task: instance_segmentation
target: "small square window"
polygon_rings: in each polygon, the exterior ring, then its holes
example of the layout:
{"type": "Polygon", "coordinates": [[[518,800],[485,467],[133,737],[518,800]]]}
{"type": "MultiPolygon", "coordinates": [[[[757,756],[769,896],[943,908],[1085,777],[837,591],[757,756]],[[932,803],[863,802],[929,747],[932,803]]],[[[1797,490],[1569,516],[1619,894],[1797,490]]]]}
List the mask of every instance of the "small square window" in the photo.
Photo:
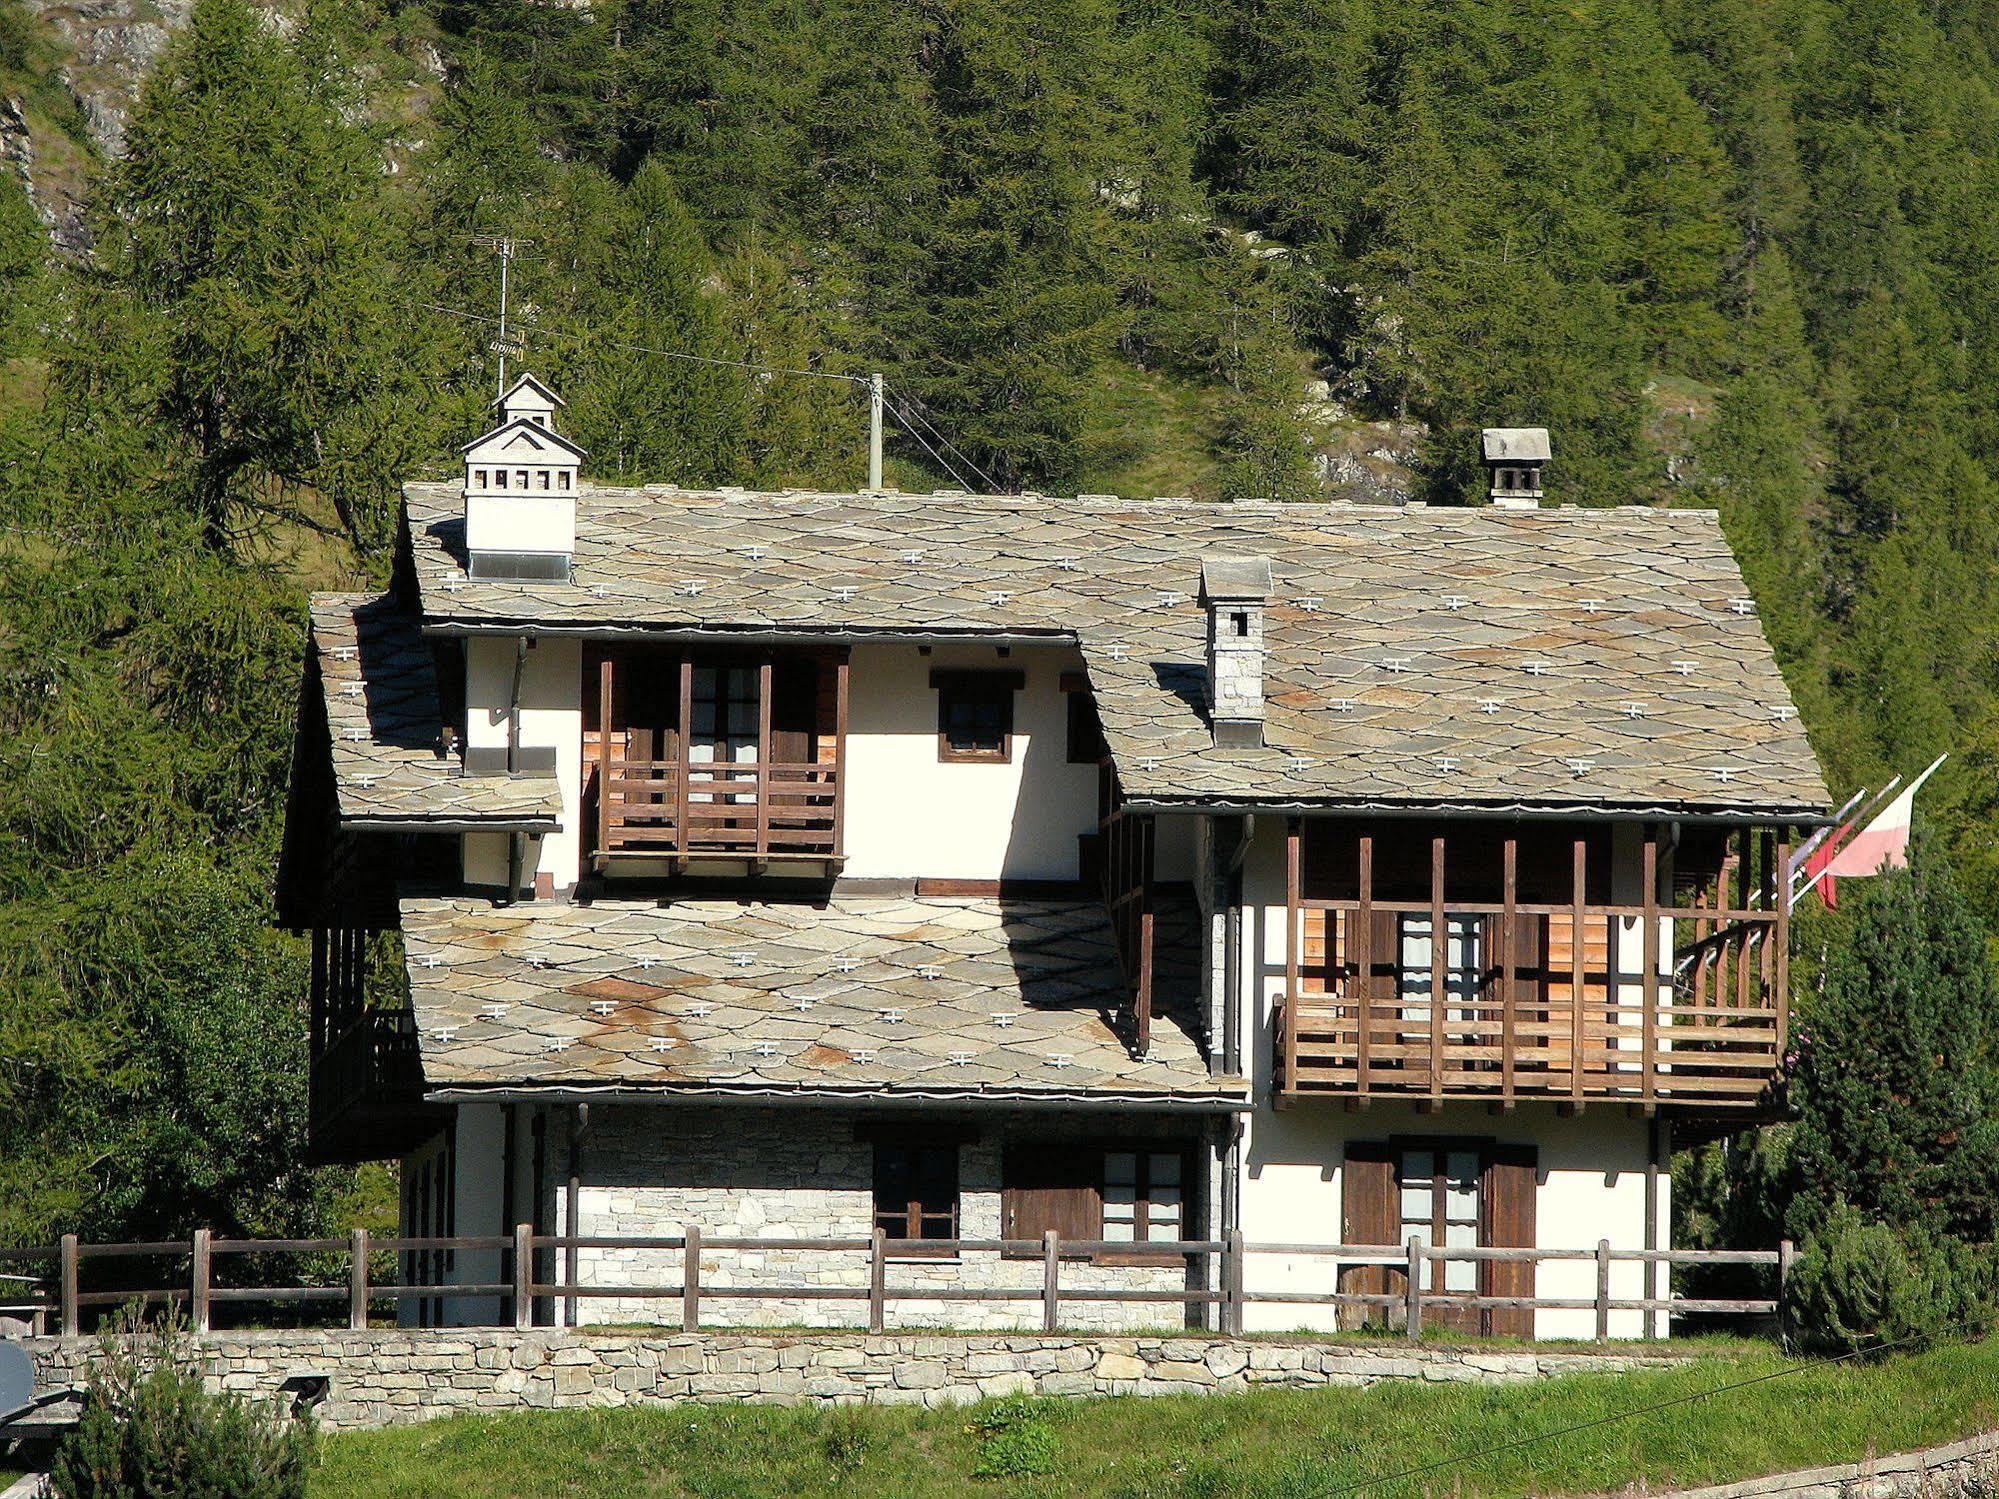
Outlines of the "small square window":
{"type": "Polygon", "coordinates": [[[549,490],[551,486],[550,479],[550,473],[547,469],[538,470],[538,488],[544,491],[549,490]]]}
{"type": "Polygon", "coordinates": [[[958,1149],[956,1145],[882,1144],[875,1145],[873,1194],[874,1224],[893,1240],[950,1240],[958,1237],[958,1149]]]}
{"type": "Polygon", "coordinates": [[[1010,763],[1012,746],[1014,694],[1021,682],[1018,672],[939,672],[932,676],[939,693],[939,760],[946,763],[1010,763]]]}
{"type": "Polygon", "coordinates": [[[559,488],[564,491],[568,491],[571,487],[571,475],[566,469],[560,473],[560,481],[559,488]]]}

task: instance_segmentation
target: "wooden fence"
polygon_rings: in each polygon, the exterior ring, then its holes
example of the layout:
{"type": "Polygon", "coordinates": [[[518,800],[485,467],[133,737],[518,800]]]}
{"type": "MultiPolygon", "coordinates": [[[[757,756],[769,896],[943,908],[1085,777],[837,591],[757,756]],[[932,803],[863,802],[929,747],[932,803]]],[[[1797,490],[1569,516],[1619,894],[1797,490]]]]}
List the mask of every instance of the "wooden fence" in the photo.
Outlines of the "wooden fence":
{"type": "Polygon", "coordinates": [[[39,1332],[52,1325],[67,1337],[82,1333],[85,1311],[134,1303],[183,1305],[195,1332],[210,1331],[218,1305],[323,1307],[352,1330],[365,1330],[375,1306],[412,1297],[451,1300],[499,1297],[502,1321],[524,1330],[534,1325],[537,1301],[575,1326],[582,1299],[679,1300],[681,1328],[698,1330],[704,1305],[725,1300],[864,1302],[870,1331],[887,1330],[891,1303],[1036,1302],[1043,1331],[1061,1331],[1063,1307],[1091,1303],[1146,1303],[1205,1309],[1219,1331],[1241,1334],[1248,1305],[1332,1307],[1372,1313],[1419,1339],[1430,1317],[1453,1311],[1520,1310],[1594,1311],[1595,1337],[1608,1339],[1612,1312],[1640,1311],[1646,1336],[1654,1336],[1661,1314],[1769,1315],[1777,1311],[1793,1258],[1789,1240],[1774,1251],[1629,1250],[1600,1241],[1594,1249],[1445,1248],[1413,1238],[1402,1246],[1248,1242],[1239,1232],[1220,1239],[1147,1243],[1146,1252],[1185,1268],[1184,1287],[1063,1284],[1064,1263],[1097,1256],[1130,1257],[1131,1243],[1064,1239],[1051,1231],[1041,1240],[906,1240],[883,1234],[842,1239],[710,1237],[694,1225],[670,1237],[538,1235],[525,1223],[508,1236],[374,1238],[358,1228],[345,1239],[223,1239],[199,1230],[190,1241],[82,1243],[73,1234],[54,1247],[0,1250],[0,1265],[53,1261],[54,1290],[16,1298],[4,1311],[27,1312],[39,1332]],[[1496,1296],[1431,1290],[1430,1267],[1447,1263],[1593,1264],[1594,1292],[1588,1297],[1496,1296]],[[783,1251],[867,1255],[865,1286],[704,1281],[704,1257],[783,1251]],[[1777,1299],[1691,1298],[1651,1294],[1656,1267],[1726,1266],[1773,1267],[1777,1299]],[[320,1284],[227,1284],[217,1266],[261,1256],[329,1255],[345,1261],[345,1278],[320,1284]],[[582,1251],[663,1251],[681,1254],[681,1275],[642,1283],[601,1283],[578,1273],[582,1251]],[[1040,1261],[1039,1285],[993,1286],[942,1283],[959,1263],[936,1255],[995,1254],[1040,1261]],[[85,1263],[171,1257],[187,1263],[175,1282],[82,1290],[85,1263]],[[1248,1265],[1259,1255],[1325,1262],[1327,1290],[1251,1289],[1248,1265]],[[1404,1288],[1386,1293],[1338,1290],[1344,1270],[1372,1264],[1402,1272],[1404,1288]],[[491,1253],[499,1277],[485,1282],[453,1282],[442,1271],[457,1253],[491,1253]],[[397,1253],[402,1269],[440,1267],[438,1278],[376,1281],[370,1255],[397,1253]],[[1646,1266],[1646,1295],[1613,1296],[1611,1268],[1621,1262],[1646,1266]],[[898,1269],[922,1269],[924,1284],[891,1284],[898,1269]],[[556,1272],[543,1280],[538,1263],[556,1272]]]}

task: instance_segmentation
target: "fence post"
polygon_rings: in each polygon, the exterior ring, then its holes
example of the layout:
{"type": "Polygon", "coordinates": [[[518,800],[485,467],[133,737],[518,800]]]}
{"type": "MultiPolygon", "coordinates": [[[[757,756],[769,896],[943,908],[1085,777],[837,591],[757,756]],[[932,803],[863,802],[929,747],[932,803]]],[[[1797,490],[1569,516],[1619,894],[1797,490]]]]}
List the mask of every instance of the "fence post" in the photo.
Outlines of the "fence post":
{"type": "Polygon", "coordinates": [[[1777,1322],[1781,1341],[1788,1351],[1791,1341],[1790,1315],[1787,1308],[1786,1293],[1795,1258],[1795,1245],[1789,1238],[1781,1239],[1778,1248],[1776,1296],[1777,1322]]]}
{"type": "Polygon", "coordinates": [[[210,1295],[212,1230],[201,1228],[194,1231],[191,1260],[190,1317],[192,1333],[206,1335],[211,1329],[210,1295]]]}
{"type": "Polygon", "coordinates": [[[1060,1238],[1057,1230],[1049,1229],[1044,1235],[1043,1278],[1042,1296],[1043,1308],[1043,1330],[1047,1333],[1055,1333],[1059,1324],[1059,1309],[1060,1238]]]}
{"type": "Polygon", "coordinates": [[[1611,1251],[1611,1243],[1607,1238],[1599,1240],[1596,1253],[1596,1291],[1595,1295],[1596,1339],[1600,1342],[1607,1341],[1609,1336],[1611,1251]]]}
{"type": "Polygon", "coordinates": [[[524,1222],[515,1224],[512,1273],[514,1306],[513,1310],[514,1326],[517,1331],[529,1330],[533,1325],[532,1268],[533,1264],[532,1225],[524,1222]]]}
{"type": "Polygon", "coordinates": [[[868,1306],[869,1332],[879,1334],[885,1330],[886,1231],[878,1226],[873,1230],[870,1246],[868,1306]]]}
{"type": "Polygon", "coordinates": [[[349,1330],[354,1331],[366,1331],[368,1324],[370,1285],[368,1255],[369,1236],[364,1226],[350,1229],[349,1306],[349,1330]]]}
{"type": "Polygon", "coordinates": [[[60,1242],[59,1298],[61,1334],[66,1337],[80,1336],[80,1309],[78,1305],[78,1274],[79,1244],[77,1236],[72,1233],[62,1235],[60,1242]]]}
{"type": "Polygon", "coordinates": [[[1244,1330],[1244,1304],[1246,1275],[1245,1256],[1245,1238],[1238,1227],[1228,1232],[1224,1254],[1225,1302],[1223,1308],[1224,1322],[1223,1331],[1230,1336],[1241,1337],[1244,1330]]]}
{"type": "Polygon", "coordinates": [[[1421,1338],[1422,1324],[1422,1282],[1424,1266],[1423,1242],[1420,1237],[1412,1235],[1407,1242],[1406,1324],[1405,1329],[1407,1337],[1413,1340],[1421,1338]]]}
{"type": "Polygon", "coordinates": [[[688,1224],[684,1231],[683,1268],[682,1323],[684,1332],[696,1332],[699,1326],[701,1231],[698,1225],[688,1224]]]}

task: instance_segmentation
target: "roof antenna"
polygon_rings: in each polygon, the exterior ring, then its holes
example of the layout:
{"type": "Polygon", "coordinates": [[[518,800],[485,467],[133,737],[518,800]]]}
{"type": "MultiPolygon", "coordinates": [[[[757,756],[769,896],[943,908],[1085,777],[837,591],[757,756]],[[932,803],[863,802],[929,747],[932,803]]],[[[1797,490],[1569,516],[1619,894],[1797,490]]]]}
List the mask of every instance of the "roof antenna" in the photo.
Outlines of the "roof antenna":
{"type": "Polygon", "coordinates": [[[511,264],[516,255],[534,242],[503,235],[474,235],[472,243],[494,249],[500,258],[500,281],[498,333],[490,349],[498,355],[498,393],[503,397],[507,388],[506,363],[509,350],[508,327],[511,264]]]}

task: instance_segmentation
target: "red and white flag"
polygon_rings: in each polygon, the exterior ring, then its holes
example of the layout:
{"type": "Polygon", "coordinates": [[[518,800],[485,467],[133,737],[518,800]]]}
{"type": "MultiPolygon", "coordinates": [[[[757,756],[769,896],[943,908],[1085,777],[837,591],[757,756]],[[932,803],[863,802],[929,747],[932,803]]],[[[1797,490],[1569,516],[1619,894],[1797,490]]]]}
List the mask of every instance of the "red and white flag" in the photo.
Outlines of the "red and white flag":
{"type": "Polygon", "coordinates": [[[1874,876],[1886,869],[1907,867],[1914,795],[1948,756],[1941,756],[1895,797],[1878,815],[1830,854],[1826,852],[1837,840],[1831,840],[1814,856],[1811,866],[1822,898],[1828,908],[1836,907],[1836,879],[1874,876]]]}

